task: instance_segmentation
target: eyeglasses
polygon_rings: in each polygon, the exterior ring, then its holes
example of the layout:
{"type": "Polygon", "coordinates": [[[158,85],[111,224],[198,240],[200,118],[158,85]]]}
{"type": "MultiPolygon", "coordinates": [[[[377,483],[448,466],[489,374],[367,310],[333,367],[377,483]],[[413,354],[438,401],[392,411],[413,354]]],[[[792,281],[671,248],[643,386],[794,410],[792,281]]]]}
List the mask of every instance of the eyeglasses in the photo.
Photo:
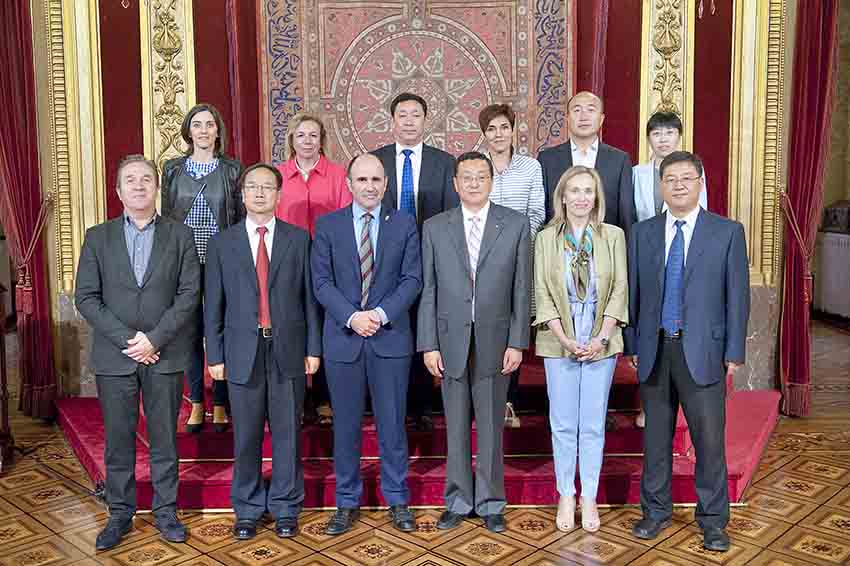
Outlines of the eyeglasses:
{"type": "Polygon", "coordinates": [[[246,184],[244,187],[244,192],[255,193],[260,193],[273,192],[279,189],[275,186],[269,185],[246,184]]]}
{"type": "Polygon", "coordinates": [[[475,183],[479,184],[483,184],[489,181],[492,178],[488,175],[473,176],[471,175],[461,175],[460,179],[463,185],[467,185],[475,183]]]}
{"type": "Polygon", "coordinates": [[[701,177],[694,177],[690,176],[682,177],[671,177],[664,177],[662,182],[669,185],[676,185],[680,183],[688,185],[696,181],[700,181],[701,177]]]}

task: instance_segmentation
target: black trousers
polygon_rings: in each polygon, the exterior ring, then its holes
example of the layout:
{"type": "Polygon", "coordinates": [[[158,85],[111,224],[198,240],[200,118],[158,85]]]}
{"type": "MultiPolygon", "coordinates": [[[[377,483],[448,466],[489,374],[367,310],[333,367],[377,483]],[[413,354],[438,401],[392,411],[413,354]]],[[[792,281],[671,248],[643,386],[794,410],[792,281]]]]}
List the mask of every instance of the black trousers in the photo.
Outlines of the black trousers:
{"type": "Polygon", "coordinates": [[[706,386],[700,386],[693,379],[687,366],[682,341],[661,338],[654,368],[647,381],[640,385],[641,397],[646,416],[644,435],[644,458],[641,485],[641,504],[644,517],[662,521],[672,516],[672,443],[680,402],[687,421],[696,456],[695,482],[698,501],[695,517],[701,527],[725,528],[729,518],[729,502],[725,453],[725,407],[726,387],[725,380],[706,386]]]}
{"type": "Polygon", "coordinates": [[[149,456],[153,493],[152,510],[155,515],[164,512],[175,511],[178,481],[178,460],[176,442],[177,419],[182,395],[183,372],[162,374],[147,366],[140,364],[134,373],[127,375],[96,375],[96,384],[105,427],[106,499],[112,516],[132,516],[136,511],[136,433],[139,416],[140,391],[144,406],[148,436],[150,444],[149,456]]]}
{"type": "Polygon", "coordinates": [[[272,339],[260,337],[250,380],[247,384],[229,383],[229,391],[234,442],[234,460],[231,490],[231,500],[237,519],[258,520],[267,509],[274,518],[297,517],[302,507],[304,496],[304,482],[301,454],[300,426],[305,392],[305,376],[284,376],[279,373],[274,356],[272,339]],[[262,447],[266,420],[268,420],[272,443],[272,476],[268,487],[264,484],[262,474],[262,447]]]}

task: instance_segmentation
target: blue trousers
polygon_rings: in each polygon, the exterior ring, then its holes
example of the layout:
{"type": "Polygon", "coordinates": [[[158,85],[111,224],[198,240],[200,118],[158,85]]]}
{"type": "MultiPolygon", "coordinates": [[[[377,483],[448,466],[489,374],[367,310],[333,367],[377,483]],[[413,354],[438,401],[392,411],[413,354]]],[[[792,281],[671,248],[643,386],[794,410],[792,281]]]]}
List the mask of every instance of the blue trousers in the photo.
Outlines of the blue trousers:
{"type": "Polygon", "coordinates": [[[557,489],[561,496],[575,496],[576,460],[578,456],[582,497],[596,499],[603,456],[607,407],[617,357],[610,357],[592,362],[579,362],[569,358],[544,358],[546,377],[557,489]]]}
{"type": "Polygon", "coordinates": [[[387,358],[378,356],[367,339],[357,359],[350,363],[325,360],[327,380],[334,413],[333,427],[334,435],[334,463],[336,479],[336,503],[338,508],[359,508],[362,492],[362,480],[360,474],[360,465],[362,434],[362,421],[367,386],[370,394],[378,433],[381,468],[381,491],[386,502],[389,506],[408,504],[409,494],[406,478],[408,469],[408,455],[407,434],[405,426],[406,403],[411,357],[387,358]]]}

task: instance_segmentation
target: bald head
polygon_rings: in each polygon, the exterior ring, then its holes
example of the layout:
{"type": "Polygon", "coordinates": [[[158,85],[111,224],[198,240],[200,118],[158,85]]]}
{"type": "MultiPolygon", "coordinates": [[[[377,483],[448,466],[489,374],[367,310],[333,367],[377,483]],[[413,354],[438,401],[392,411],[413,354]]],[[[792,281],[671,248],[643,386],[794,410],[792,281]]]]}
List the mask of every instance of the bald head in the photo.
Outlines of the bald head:
{"type": "Polygon", "coordinates": [[[366,153],[356,156],[349,163],[347,173],[348,177],[347,182],[354,201],[365,210],[372,211],[380,204],[386,190],[387,182],[382,162],[375,155],[366,153]]]}
{"type": "Polygon", "coordinates": [[[347,176],[350,180],[352,177],[352,170],[357,163],[362,160],[371,160],[375,161],[379,165],[382,172],[384,173],[383,164],[378,157],[373,154],[369,153],[362,153],[354,156],[349,162],[347,169],[347,176]]]}
{"type": "Polygon", "coordinates": [[[604,107],[601,98],[589,91],[580,91],[570,98],[567,104],[567,120],[570,138],[577,143],[591,143],[596,139],[604,121],[604,107]]]}

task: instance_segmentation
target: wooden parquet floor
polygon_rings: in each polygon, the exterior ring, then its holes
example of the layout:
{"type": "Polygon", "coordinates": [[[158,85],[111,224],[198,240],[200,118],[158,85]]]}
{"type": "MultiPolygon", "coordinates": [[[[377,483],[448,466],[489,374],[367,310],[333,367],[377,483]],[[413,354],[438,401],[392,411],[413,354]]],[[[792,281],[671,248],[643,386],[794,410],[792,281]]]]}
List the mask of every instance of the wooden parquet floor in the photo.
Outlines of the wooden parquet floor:
{"type": "Polygon", "coordinates": [[[106,510],[92,492],[93,486],[56,426],[12,413],[12,428],[17,444],[26,451],[0,477],[0,565],[50,566],[107,564],[129,566],[168,565],[395,565],[426,566],[621,564],[648,565],[738,564],[759,565],[850,565],[850,335],[814,322],[813,329],[814,394],[812,416],[806,419],[781,419],[742,506],[733,508],[729,529],[733,548],[726,554],[704,551],[691,508],[676,508],[674,524],[654,541],[640,541],[628,534],[640,511],[629,506],[603,510],[601,531],[591,535],[579,529],[564,534],[555,529],[553,508],[510,508],[507,533],[495,535],[482,528],[480,520],[470,520],[449,534],[435,529],[438,510],[417,510],[417,532],[407,535],[393,530],[385,511],[367,512],[352,532],[333,540],[322,534],[329,512],[304,512],[299,536],[290,540],[277,539],[270,528],[250,542],[235,542],[229,534],[235,517],[228,514],[183,513],[191,537],[185,545],[161,541],[148,515],[137,515],[134,529],[121,546],[106,553],[95,553],[93,540],[107,518],[106,510]]]}

